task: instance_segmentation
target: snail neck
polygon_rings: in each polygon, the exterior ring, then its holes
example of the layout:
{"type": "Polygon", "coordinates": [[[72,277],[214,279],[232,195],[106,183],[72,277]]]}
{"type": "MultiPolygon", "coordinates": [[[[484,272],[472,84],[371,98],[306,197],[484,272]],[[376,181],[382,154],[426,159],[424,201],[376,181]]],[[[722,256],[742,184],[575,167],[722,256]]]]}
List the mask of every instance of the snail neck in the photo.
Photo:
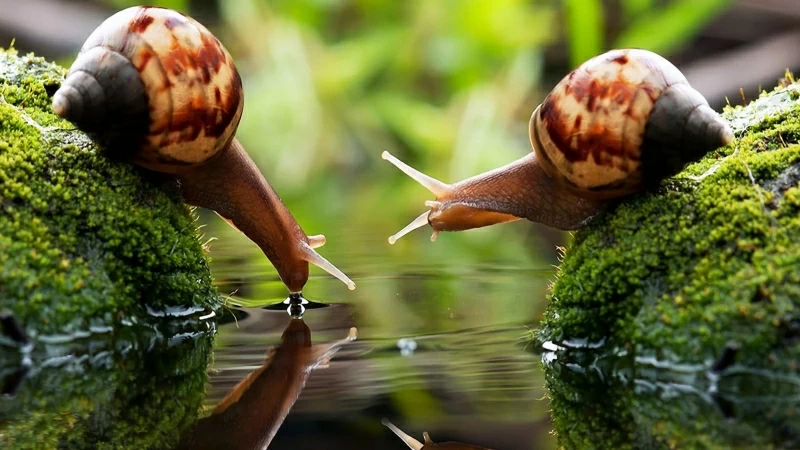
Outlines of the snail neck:
{"type": "Polygon", "coordinates": [[[326,243],[323,235],[308,237],[235,137],[229,145],[203,164],[177,175],[183,197],[187,203],[213,210],[221,217],[257,244],[275,267],[281,279],[292,293],[300,292],[308,280],[310,263],[317,265],[346,283],[351,290],[355,287],[354,283],[313,249],[326,243]]]}
{"type": "MultiPolygon", "coordinates": [[[[451,186],[451,193],[441,199],[441,206],[432,210],[429,216],[430,223],[435,229],[448,230],[476,228],[469,223],[474,221],[473,216],[495,219],[495,224],[521,218],[559,229],[568,230],[580,227],[602,210],[606,204],[581,198],[565,189],[547,174],[534,153],[529,154],[505,166],[466,179],[451,186]]],[[[477,226],[492,225],[491,220],[487,220],[477,226]]]]}

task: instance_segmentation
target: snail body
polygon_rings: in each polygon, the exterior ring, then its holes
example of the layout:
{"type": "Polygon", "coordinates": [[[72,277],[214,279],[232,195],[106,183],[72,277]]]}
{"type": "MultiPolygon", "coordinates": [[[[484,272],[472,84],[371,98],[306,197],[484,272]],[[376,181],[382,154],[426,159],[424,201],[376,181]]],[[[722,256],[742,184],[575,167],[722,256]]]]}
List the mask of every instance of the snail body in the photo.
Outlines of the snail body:
{"type": "Polygon", "coordinates": [[[434,229],[433,241],[439,231],[458,231],[521,219],[526,219],[564,230],[578,229],[620,199],[651,188],[712,150],[730,143],[733,139],[732,131],[724,120],[712,110],[703,96],[692,88],[678,69],[661,56],[645,50],[623,49],[610,51],[590,59],[563,78],[534,111],[529,122],[529,135],[533,152],[506,166],[449,185],[423,174],[385,152],[382,156],[434,193],[436,200],[425,203],[431,208],[390,239],[390,244],[412,230],[428,224],[434,229]]]}
{"type": "Polygon", "coordinates": [[[187,203],[213,210],[256,243],[275,266],[282,280],[293,293],[300,292],[307,281],[309,263],[319,266],[344,282],[353,290],[356,284],[313,249],[326,243],[324,236],[307,236],[235,137],[244,106],[242,82],[231,56],[218,39],[196,20],[172,10],[156,7],[131,7],[109,17],[88,38],[53,99],[53,110],[91,136],[111,155],[150,170],[174,177],[187,203]]]}

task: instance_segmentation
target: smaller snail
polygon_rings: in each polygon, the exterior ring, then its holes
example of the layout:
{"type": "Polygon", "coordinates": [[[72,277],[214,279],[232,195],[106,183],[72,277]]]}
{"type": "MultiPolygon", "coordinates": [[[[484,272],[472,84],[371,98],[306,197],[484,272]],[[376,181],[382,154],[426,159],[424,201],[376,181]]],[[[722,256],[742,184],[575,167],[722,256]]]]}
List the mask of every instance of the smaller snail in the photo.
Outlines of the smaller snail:
{"type": "Polygon", "coordinates": [[[564,230],[578,229],[620,199],[651,188],[712,150],[732,142],[733,134],[729,126],[708,104],[704,97],[690,86],[679,70],[664,58],[649,51],[635,49],[611,50],[590,59],[563,78],[534,111],[529,122],[529,135],[533,152],[507,165],[453,184],[445,184],[410,167],[386,152],[381,156],[434,193],[436,200],[424,202],[429,209],[388,240],[391,244],[404,235],[427,224],[433,228],[432,241],[440,231],[459,231],[517,220],[522,218],[564,230]]]}
{"type": "Polygon", "coordinates": [[[403,440],[410,449],[416,450],[439,449],[466,450],[490,450],[485,448],[472,445],[455,442],[434,443],[427,432],[423,432],[424,442],[420,442],[402,431],[385,418],[381,422],[396,435],[403,440]]]}
{"type": "Polygon", "coordinates": [[[231,56],[219,41],[203,25],[176,11],[155,7],[131,7],[109,17],[87,39],[62,85],[54,95],[53,108],[58,115],[72,122],[92,137],[110,153],[150,170],[174,177],[187,204],[212,209],[257,244],[276,268],[281,279],[292,293],[299,293],[307,282],[310,263],[322,268],[354,289],[355,285],[348,277],[313,249],[325,244],[324,235],[307,236],[235,137],[244,106],[242,82],[231,56]]]}

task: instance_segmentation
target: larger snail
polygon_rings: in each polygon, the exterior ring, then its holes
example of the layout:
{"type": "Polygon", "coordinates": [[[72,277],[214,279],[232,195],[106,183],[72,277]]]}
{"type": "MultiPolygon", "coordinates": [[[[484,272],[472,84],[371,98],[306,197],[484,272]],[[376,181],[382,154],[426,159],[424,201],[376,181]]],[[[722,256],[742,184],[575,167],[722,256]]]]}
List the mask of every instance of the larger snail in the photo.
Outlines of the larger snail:
{"type": "Polygon", "coordinates": [[[529,124],[530,141],[534,151],[510,164],[451,185],[443,183],[412,168],[385,152],[382,156],[436,195],[436,200],[425,202],[429,209],[388,240],[392,243],[412,230],[429,224],[433,229],[432,241],[442,231],[458,231],[512,221],[522,218],[564,230],[578,229],[619,199],[654,186],[712,150],[731,143],[734,135],[726,122],[710,107],[704,97],[690,86],[680,71],[664,58],[648,51],[633,49],[611,50],[588,60],[561,80],[532,115],[529,124]]]}
{"type": "Polygon", "coordinates": [[[355,283],[313,249],[326,243],[323,235],[307,236],[235,137],[244,106],[241,78],[228,51],[205,27],[191,18],[172,10],[154,7],[131,7],[109,17],[88,38],[53,100],[53,110],[86,132],[108,150],[147,169],[174,176],[187,203],[213,210],[256,243],[276,268],[281,279],[292,293],[299,293],[307,282],[311,262],[355,289],[355,283]]]}

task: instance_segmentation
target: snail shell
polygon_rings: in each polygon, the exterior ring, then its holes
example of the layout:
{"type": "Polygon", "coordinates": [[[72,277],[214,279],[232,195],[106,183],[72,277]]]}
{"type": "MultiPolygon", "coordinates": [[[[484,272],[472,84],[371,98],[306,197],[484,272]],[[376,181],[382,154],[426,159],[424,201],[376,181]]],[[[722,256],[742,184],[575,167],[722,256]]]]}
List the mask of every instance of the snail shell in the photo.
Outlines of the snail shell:
{"type": "Polygon", "coordinates": [[[241,117],[244,104],[241,79],[230,55],[220,42],[200,23],[176,11],[155,7],[131,7],[109,17],[87,39],[61,87],[53,97],[54,110],[97,139],[104,147],[130,153],[134,163],[152,170],[170,173],[180,172],[182,167],[202,163],[224,148],[232,139],[241,117]]]}
{"type": "Polygon", "coordinates": [[[687,163],[697,160],[708,152],[730,142],[734,136],[727,124],[708,104],[705,98],[690,86],[683,74],[663,57],[645,50],[626,49],[611,51],[590,59],[564,78],[533,113],[530,123],[531,143],[543,168],[551,177],[582,197],[594,199],[607,199],[624,196],[642,190],[644,184],[653,184],[680,171],[687,163]]]}

